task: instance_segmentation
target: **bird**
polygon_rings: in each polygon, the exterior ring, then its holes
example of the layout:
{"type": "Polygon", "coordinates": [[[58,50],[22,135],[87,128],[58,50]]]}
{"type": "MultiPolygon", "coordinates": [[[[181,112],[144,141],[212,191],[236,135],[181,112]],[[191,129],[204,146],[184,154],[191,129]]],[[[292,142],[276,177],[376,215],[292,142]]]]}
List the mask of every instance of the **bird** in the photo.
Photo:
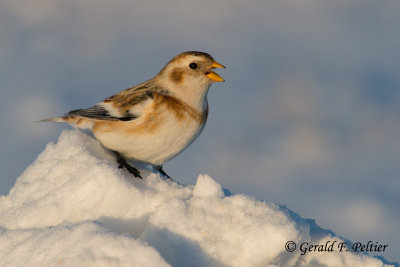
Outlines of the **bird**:
{"type": "Polygon", "coordinates": [[[208,53],[196,51],[186,51],[175,56],[163,67],[159,73],[149,80],[119,92],[99,102],[90,108],[73,110],[62,116],[44,119],[40,121],[62,122],[67,123],[76,128],[87,129],[92,132],[94,137],[106,148],[115,154],[119,168],[124,168],[136,177],[142,178],[141,174],[137,168],[129,164],[128,159],[151,165],[153,170],[170,179],[172,178],[163,170],[163,164],[176,156],[186,149],[202,132],[206,123],[209,109],[207,97],[210,86],[215,82],[225,82],[223,78],[213,70],[217,68],[225,68],[225,66],[219,63],[208,53]]]}

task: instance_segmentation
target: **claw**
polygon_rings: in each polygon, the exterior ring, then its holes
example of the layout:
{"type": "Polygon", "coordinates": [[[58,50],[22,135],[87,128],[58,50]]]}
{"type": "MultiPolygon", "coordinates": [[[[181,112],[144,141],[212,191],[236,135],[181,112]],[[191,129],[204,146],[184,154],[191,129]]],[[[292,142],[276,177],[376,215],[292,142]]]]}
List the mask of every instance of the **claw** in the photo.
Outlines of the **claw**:
{"type": "Polygon", "coordinates": [[[162,175],[166,177],[171,180],[173,179],[163,170],[162,165],[158,165],[153,168],[160,173],[162,175]]]}
{"type": "Polygon", "coordinates": [[[119,152],[113,151],[117,158],[118,168],[121,168],[119,169],[125,168],[125,169],[136,177],[142,179],[141,175],[140,174],[139,170],[129,164],[126,160],[126,159],[121,156],[119,152]]]}

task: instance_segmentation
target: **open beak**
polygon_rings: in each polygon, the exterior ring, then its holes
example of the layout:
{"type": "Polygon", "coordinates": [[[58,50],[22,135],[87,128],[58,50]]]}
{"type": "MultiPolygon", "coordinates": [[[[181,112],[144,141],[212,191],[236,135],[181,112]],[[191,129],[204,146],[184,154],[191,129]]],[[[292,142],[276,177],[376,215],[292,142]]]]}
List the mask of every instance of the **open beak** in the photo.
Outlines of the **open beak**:
{"type": "MultiPolygon", "coordinates": [[[[213,71],[210,71],[207,75],[212,81],[217,82],[223,82],[225,81],[220,75],[213,71]]],[[[226,68],[223,65],[215,61],[214,61],[212,65],[211,64],[212,69],[217,68],[226,68]]]]}

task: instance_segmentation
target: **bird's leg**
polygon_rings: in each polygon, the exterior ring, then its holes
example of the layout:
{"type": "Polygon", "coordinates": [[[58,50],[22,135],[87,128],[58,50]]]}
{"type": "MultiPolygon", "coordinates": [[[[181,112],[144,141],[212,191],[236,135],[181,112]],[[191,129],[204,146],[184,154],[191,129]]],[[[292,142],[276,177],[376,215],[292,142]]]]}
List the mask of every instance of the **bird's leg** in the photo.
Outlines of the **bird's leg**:
{"type": "Polygon", "coordinates": [[[164,176],[171,180],[172,180],[170,176],[163,170],[162,165],[156,165],[155,167],[154,165],[154,169],[164,176]]]}
{"type": "Polygon", "coordinates": [[[142,178],[139,171],[134,167],[129,164],[126,160],[126,159],[121,156],[121,154],[116,151],[113,151],[117,158],[118,168],[124,168],[127,170],[136,177],[142,179],[142,178]]]}

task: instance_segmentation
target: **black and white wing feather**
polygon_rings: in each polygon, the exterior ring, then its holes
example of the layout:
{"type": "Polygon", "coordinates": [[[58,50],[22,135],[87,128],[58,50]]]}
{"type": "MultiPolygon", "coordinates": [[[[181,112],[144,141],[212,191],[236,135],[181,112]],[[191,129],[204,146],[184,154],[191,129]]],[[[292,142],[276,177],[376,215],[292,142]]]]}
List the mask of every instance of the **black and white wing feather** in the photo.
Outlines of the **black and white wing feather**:
{"type": "Polygon", "coordinates": [[[104,105],[98,104],[90,108],[74,110],[65,115],[66,116],[84,117],[85,118],[100,120],[105,120],[118,121],[116,120],[124,121],[128,121],[136,119],[138,116],[134,114],[132,114],[128,111],[123,112],[122,114],[118,114],[117,112],[112,112],[110,108],[104,105]]]}
{"type": "Polygon", "coordinates": [[[153,79],[122,91],[110,97],[109,97],[90,108],[73,110],[61,117],[57,117],[40,120],[43,121],[66,122],[70,117],[85,118],[93,120],[118,121],[130,121],[139,118],[147,107],[152,103],[154,97],[152,93],[165,93],[166,91],[153,83],[153,79]]]}

